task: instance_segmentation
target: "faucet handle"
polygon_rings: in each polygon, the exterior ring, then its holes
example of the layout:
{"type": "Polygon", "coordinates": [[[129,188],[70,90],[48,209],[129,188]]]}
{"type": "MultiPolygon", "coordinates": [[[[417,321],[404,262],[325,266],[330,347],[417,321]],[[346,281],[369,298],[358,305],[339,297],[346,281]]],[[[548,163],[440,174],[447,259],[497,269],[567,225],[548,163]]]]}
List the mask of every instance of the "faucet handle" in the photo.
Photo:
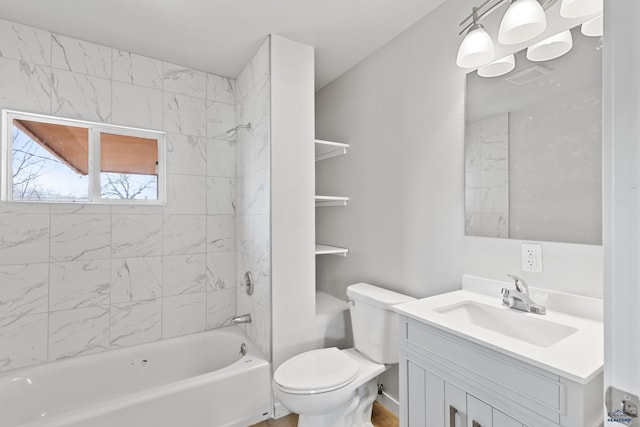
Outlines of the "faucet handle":
{"type": "Polygon", "coordinates": [[[521,277],[511,274],[507,274],[507,276],[514,280],[514,284],[516,289],[518,292],[528,294],[528,290],[529,288],[526,282],[521,277]]]}

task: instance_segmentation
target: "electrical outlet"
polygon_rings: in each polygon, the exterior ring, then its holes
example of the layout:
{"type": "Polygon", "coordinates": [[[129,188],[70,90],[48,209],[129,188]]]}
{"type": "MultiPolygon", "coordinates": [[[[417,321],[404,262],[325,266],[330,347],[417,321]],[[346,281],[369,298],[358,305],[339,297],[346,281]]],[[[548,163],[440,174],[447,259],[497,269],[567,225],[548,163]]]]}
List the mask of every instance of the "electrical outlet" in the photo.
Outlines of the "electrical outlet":
{"type": "Polygon", "coordinates": [[[542,273],[542,244],[525,244],[523,243],[521,248],[522,252],[522,272],[533,272],[542,273]]]}

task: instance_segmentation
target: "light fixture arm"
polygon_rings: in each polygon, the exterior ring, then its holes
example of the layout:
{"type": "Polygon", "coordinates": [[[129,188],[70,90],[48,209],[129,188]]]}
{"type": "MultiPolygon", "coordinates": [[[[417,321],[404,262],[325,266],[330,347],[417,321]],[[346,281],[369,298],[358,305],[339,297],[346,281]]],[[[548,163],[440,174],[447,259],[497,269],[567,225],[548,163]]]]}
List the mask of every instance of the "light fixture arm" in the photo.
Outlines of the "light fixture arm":
{"type": "MultiPolygon", "coordinates": [[[[478,6],[472,8],[472,13],[467,16],[460,22],[459,26],[464,26],[458,35],[461,35],[469,30],[487,16],[488,16],[505,3],[510,3],[517,0],[486,0],[478,6]],[[487,6],[491,1],[495,1],[491,5],[487,6]],[[487,10],[482,11],[486,6],[487,10]]],[[[560,0],[537,0],[545,11],[560,0]]]]}

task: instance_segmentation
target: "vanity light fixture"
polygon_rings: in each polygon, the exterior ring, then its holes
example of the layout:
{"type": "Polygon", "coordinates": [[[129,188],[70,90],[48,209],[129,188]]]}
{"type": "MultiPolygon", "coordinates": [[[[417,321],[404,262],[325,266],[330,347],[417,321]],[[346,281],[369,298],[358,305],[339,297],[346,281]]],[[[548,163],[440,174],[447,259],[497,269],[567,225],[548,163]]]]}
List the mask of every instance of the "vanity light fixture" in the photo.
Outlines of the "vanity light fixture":
{"type": "Polygon", "coordinates": [[[572,36],[570,30],[567,30],[562,32],[541,41],[527,48],[526,57],[528,60],[536,62],[551,60],[559,57],[571,50],[573,43],[572,36]]]}
{"type": "MultiPolygon", "coordinates": [[[[456,62],[459,67],[464,68],[475,68],[489,63],[494,57],[494,46],[493,41],[485,29],[483,25],[478,23],[478,8],[474,7],[471,17],[472,23],[468,28],[468,32],[459,47],[456,62]]],[[[465,23],[468,18],[460,25],[465,23]]]]}
{"type": "Polygon", "coordinates": [[[565,18],[580,18],[595,14],[603,11],[603,0],[562,0],[560,10],[560,15],[565,18]]]}
{"type": "Polygon", "coordinates": [[[597,17],[586,22],[581,25],[581,32],[586,36],[590,36],[595,37],[603,35],[603,14],[597,17]]]}
{"type": "Polygon", "coordinates": [[[543,32],[546,28],[546,18],[545,11],[559,0],[484,0],[479,6],[473,7],[472,12],[458,25],[463,28],[458,35],[466,34],[459,48],[456,63],[460,68],[476,68],[484,66],[494,60],[495,47],[492,39],[480,21],[503,5],[508,4],[509,6],[500,24],[498,35],[498,42],[507,45],[522,43],[531,40],[543,32]]]}
{"type": "Polygon", "coordinates": [[[515,54],[510,54],[491,63],[479,68],[477,72],[479,76],[484,77],[496,77],[501,76],[510,72],[515,68],[515,54]]]}
{"type": "Polygon", "coordinates": [[[545,10],[537,0],[512,0],[510,5],[502,19],[499,27],[498,40],[501,44],[509,45],[522,43],[531,40],[542,33],[547,28],[545,10]]]}

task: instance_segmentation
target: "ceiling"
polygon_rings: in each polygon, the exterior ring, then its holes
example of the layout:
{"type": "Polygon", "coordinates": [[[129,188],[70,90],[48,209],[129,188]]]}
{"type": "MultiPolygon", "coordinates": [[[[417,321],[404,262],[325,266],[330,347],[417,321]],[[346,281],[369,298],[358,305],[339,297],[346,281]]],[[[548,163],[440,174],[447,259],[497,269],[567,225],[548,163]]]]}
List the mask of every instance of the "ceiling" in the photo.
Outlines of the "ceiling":
{"type": "Polygon", "coordinates": [[[316,51],[316,88],[320,88],[335,79],[438,6],[445,0],[108,0],[30,0],[26,1],[0,0],[0,17],[13,21],[197,69],[232,78],[237,76],[268,34],[276,34],[315,47],[316,51]]]}

